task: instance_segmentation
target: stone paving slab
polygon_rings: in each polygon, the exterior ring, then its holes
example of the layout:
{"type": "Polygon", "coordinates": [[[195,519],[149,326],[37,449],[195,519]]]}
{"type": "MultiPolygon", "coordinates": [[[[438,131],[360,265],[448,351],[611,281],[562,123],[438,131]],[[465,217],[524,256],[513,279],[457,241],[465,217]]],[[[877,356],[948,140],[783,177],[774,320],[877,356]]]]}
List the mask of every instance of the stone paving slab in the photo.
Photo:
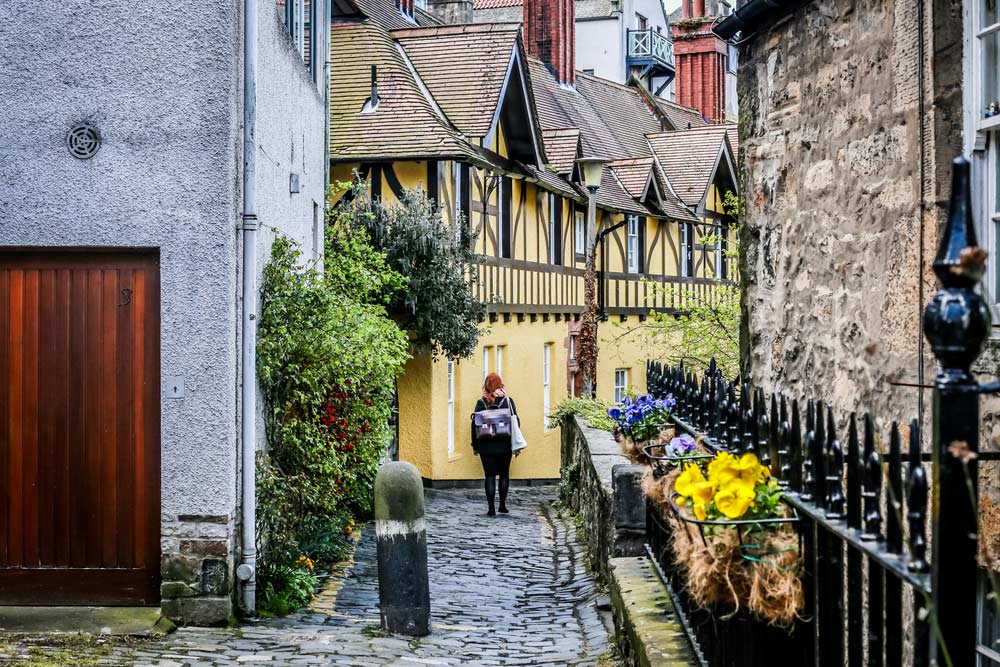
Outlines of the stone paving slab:
{"type": "Polygon", "coordinates": [[[461,665],[465,667],[533,666],[614,667],[607,630],[596,608],[597,591],[594,580],[586,571],[582,552],[572,528],[553,505],[557,494],[553,487],[512,488],[509,515],[487,518],[482,493],[470,490],[427,491],[426,502],[433,634],[419,639],[384,635],[379,629],[378,599],[374,531],[366,528],[351,563],[336,569],[310,608],[289,617],[258,622],[231,629],[182,628],[163,640],[111,648],[85,662],[70,662],[65,649],[48,646],[45,639],[20,639],[12,645],[0,637],[0,664],[26,664],[61,650],[64,662],[36,662],[40,665],[132,665],[138,667],[214,667],[248,665],[329,665],[359,667],[416,667],[461,665]]]}

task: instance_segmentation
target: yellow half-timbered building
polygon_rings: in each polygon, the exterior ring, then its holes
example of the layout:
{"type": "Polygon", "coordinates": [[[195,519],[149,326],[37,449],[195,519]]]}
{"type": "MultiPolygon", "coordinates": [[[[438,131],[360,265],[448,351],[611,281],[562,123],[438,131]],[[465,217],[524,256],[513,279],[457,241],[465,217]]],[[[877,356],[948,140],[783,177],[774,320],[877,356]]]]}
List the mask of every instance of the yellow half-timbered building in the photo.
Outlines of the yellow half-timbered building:
{"type": "MultiPolygon", "coordinates": [[[[526,53],[519,24],[419,25],[395,17],[392,3],[366,0],[357,18],[334,23],[331,30],[331,179],[346,181],[356,172],[370,180],[371,195],[392,203],[405,188],[421,187],[438,203],[446,220],[461,216],[476,234],[479,297],[489,304],[479,349],[471,358],[433,361],[425,355],[412,358],[399,382],[399,457],[415,464],[427,481],[449,483],[482,478],[481,465],[471,450],[469,419],[487,372],[499,371],[517,404],[529,448],[511,465],[513,479],[553,479],[559,476],[560,455],[559,432],[547,427],[546,413],[579,389],[574,346],[583,310],[588,191],[582,187],[577,158],[599,156],[608,160],[596,196],[604,313],[614,322],[637,326],[652,309],[682,311],[679,292],[656,290],[655,285],[694,286],[705,293],[731,273],[722,250],[736,237],[722,206],[723,193],[736,188],[733,168],[734,126],[705,125],[696,111],[654,99],[640,85],[624,86],[576,72],[574,86],[558,80],[546,63],[526,53]]],[[[655,357],[638,335],[624,336],[606,322],[599,329],[598,397],[611,401],[630,387],[643,391],[646,358],[655,357]]]]}

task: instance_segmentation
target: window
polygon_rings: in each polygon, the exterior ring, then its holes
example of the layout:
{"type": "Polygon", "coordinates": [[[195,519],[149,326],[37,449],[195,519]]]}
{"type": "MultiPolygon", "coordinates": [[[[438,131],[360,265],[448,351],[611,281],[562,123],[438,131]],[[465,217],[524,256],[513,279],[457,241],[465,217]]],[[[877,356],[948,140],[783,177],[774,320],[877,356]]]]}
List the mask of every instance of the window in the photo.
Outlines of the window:
{"type": "Polygon", "coordinates": [[[990,594],[992,589],[988,576],[981,569],[979,580],[979,587],[977,603],[978,609],[977,667],[1000,667],[1000,617],[997,613],[995,602],[990,594]]]}
{"type": "Polygon", "coordinates": [[[627,260],[627,272],[632,273],[639,273],[639,221],[638,216],[630,215],[627,219],[627,242],[626,246],[627,260]]]}
{"type": "Polygon", "coordinates": [[[577,336],[572,334],[569,338],[569,360],[573,361],[577,358],[575,356],[576,340],[577,336]]]}
{"type": "Polygon", "coordinates": [[[716,248],[716,277],[720,279],[726,279],[728,276],[728,259],[726,255],[728,251],[728,245],[729,223],[724,221],[720,225],[717,235],[716,248]]]}
{"type": "Polygon", "coordinates": [[[454,360],[448,360],[448,455],[452,457],[455,453],[455,364],[454,360]]]}
{"type": "Polygon", "coordinates": [[[680,223],[681,239],[680,260],[680,276],[693,276],[693,245],[694,228],[692,223],[680,223]]]}
{"type": "Polygon", "coordinates": [[[737,72],[738,58],[738,48],[732,44],[728,44],[727,57],[727,68],[729,72],[735,73],[737,72]]]}
{"type": "Polygon", "coordinates": [[[627,396],[629,384],[629,369],[616,369],[614,379],[614,402],[617,404],[622,402],[627,396]]]}
{"type": "Polygon", "coordinates": [[[586,220],[584,212],[580,211],[576,211],[574,221],[574,250],[579,260],[585,256],[586,240],[586,220]]]}
{"type": "Polygon", "coordinates": [[[497,247],[498,257],[505,258],[511,258],[511,235],[510,222],[511,192],[512,186],[509,178],[504,177],[499,179],[497,187],[497,202],[498,206],[497,221],[497,247]]]}
{"type": "Polygon", "coordinates": [[[550,364],[552,343],[546,343],[543,347],[543,405],[544,427],[547,431],[549,427],[549,417],[551,404],[550,387],[550,364]]]}
{"type": "Polygon", "coordinates": [[[283,16],[285,28],[301,58],[309,70],[311,77],[317,85],[322,85],[322,72],[319,66],[323,60],[322,53],[322,28],[325,17],[326,9],[322,0],[279,0],[279,6],[283,6],[283,16]]]}
{"type": "Polygon", "coordinates": [[[552,265],[562,265],[562,245],[561,241],[562,231],[562,199],[555,194],[549,194],[549,260],[552,265]]]}
{"type": "Polygon", "coordinates": [[[504,346],[497,346],[495,354],[495,372],[502,377],[503,375],[503,360],[504,346]]]}
{"type": "Polygon", "coordinates": [[[644,31],[648,29],[648,21],[646,17],[636,12],[636,26],[637,30],[644,31]]]}
{"type": "Polygon", "coordinates": [[[1000,302],[1000,262],[996,261],[1000,247],[1000,129],[1000,11],[997,0],[974,0],[967,16],[967,31],[976,37],[971,42],[970,55],[966,62],[970,71],[966,71],[964,91],[966,108],[972,110],[966,128],[966,153],[970,154],[973,167],[973,188],[983,195],[973,197],[981,247],[988,251],[987,274],[983,282],[983,292],[992,306],[1000,302]]]}
{"type": "Polygon", "coordinates": [[[489,372],[489,347],[484,347],[483,350],[482,361],[483,359],[483,378],[484,382],[489,372]]]}
{"type": "Polygon", "coordinates": [[[594,76],[595,70],[593,69],[582,69],[583,73],[594,76]]]}

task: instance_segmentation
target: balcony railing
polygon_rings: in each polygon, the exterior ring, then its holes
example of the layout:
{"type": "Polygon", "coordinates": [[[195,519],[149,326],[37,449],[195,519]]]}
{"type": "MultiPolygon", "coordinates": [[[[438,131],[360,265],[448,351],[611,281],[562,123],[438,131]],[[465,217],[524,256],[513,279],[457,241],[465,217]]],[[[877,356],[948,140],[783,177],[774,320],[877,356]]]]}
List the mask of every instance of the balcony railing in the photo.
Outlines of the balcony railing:
{"type": "Polygon", "coordinates": [[[634,64],[658,64],[670,70],[674,70],[674,44],[670,38],[652,29],[642,30],[630,30],[628,32],[628,59],[634,64]]]}

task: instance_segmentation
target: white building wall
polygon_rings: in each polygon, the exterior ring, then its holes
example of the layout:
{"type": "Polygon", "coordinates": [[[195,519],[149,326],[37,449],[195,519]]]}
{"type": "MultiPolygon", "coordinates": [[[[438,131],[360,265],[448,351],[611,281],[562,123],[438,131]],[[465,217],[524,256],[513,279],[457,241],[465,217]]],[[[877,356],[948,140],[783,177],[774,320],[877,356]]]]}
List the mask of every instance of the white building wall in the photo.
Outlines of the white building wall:
{"type": "Polygon", "coordinates": [[[592,70],[596,76],[624,84],[626,77],[624,61],[623,31],[620,27],[620,18],[613,16],[608,18],[576,20],[576,67],[580,70],[592,70]]]}

